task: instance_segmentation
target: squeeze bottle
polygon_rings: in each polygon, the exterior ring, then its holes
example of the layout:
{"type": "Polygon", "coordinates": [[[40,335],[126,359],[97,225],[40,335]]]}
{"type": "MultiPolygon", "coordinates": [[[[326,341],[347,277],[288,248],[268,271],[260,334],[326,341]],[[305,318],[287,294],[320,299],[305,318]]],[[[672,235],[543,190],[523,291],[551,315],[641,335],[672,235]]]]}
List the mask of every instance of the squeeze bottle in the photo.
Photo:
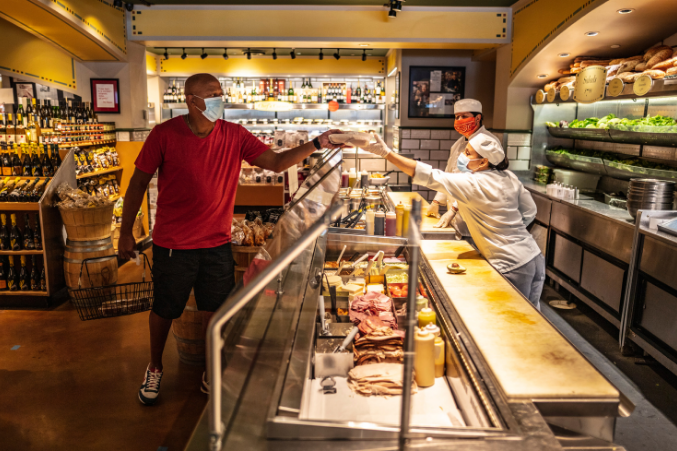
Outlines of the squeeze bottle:
{"type": "Polygon", "coordinates": [[[409,221],[411,209],[411,205],[404,205],[404,210],[402,228],[402,235],[400,236],[406,237],[408,234],[409,221]]]}
{"type": "Polygon", "coordinates": [[[367,235],[374,235],[375,223],[375,214],[373,210],[372,209],[368,209],[366,213],[366,227],[367,235]]]}
{"type": "Polygon", "coordinates": [[[434,343],[434,335],[426,330],[420,330],[416,333],[415,340],[415,345],[414,366],[416,383],[421,387],[426,387],[434,385],[435,381],[434,343]]]}
{"type": "Polygon", "coordinates": [[[396,235],[401,237],[402,236],[403,236],[402,232],[403,227],[404,207],[401,202],[396,206],[396,235]]]}
{"type": "Polygon", "coordinates": [[[384,236],[385,222],[385,213],[381,211],[377,211],[375,214],[375,220],[374,235],[380,236],[384,236]]]}
{"type": "Polygon", "coordinates": [[[418,322],[419,328],[423,328],[430,323],[435,324],[436,322],[436,313],[431,309],[425,306],[418,314],[418,322]]]}
{"type": "Polygon", "coordinates": [[[395,212],[389,211],[391,212],[386,213],[385,218],[385,236],[396,236],[397,230],[397,216],[395,212]]]}

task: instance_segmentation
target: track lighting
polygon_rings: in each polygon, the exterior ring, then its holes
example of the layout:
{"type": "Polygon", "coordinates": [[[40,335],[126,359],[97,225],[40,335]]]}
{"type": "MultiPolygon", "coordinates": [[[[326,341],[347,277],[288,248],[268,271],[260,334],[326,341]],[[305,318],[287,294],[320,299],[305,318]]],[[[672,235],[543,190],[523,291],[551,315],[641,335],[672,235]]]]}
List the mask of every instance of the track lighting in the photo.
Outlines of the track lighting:
{"type": "Polygon", "coordinates": [[[165,60],[169,59],[168,51],[167,48],[165,48],[164,57],[165,60]]]}
{"type": "Polygon", "coordinates": [[[125,6],[126,10],[130,12],[133,11],[134,7],[134,4],[130,3],[125,3],[125,6]]]}
{"type": "Polygon", "coordinates": [[[324,56],[322,50],[323,49],[320,49],[319,58],[319,60],[323,60],[324,56]]]}
{"type": "Polygon", "coordinates": [[[248,60],[251,60],[251,51],[248,47],[247,53],[246,51],[246,56],[248,60]]]}
{"type": "Polygon", "coordinates": [[[400,12],[402,9],[402,1],[394,1],[392,2],[391,3],[391,8],[395,11],[400,12]]]}
{"type": "Polygon", "coordinates": [[[294,49],[292,49],[290,55],[290,56],[292,60],[296,58],[296,54],[294,49]]]}
{"type": "Polygon", "coordinates": [[[187,56],[187,52],[186,54],[185,48],[183,48],[183,52],[181,56],[181,59],[185,60],[187,56]]]}
{"type": "Polygon", "coordinates": [[[274,61],[275,60],[277,59],[276,49],[273,49],[272,57],[274,61]]]}
{"type": "Polygon", "coordinates": [[[201,59],[203,59],[207,58],[208,55],[207,54],[204,50],[204,48],[202,48],[202,54],[200,55],[201,59]]]}
{"type": "Polygon", "coordinates": [[[337,60],[341,59],[340,58],[340,53],[339,55],[340,49],[337,49],[336,53],[334,54],[334,58],[337,60]]]}
{"type": "Polygon", "coordinates": [[[362,57],[362,61],[366,61],[367,57],[366,53],[366,49],[364,49],[363,52],[362,57]]]}
{"type": "Polygon", "coordinates": [[[228,60],[229,58],[229,57],[227,53],[227,49],[224,49],[224,51],[223,56],[224,60],[228,60]]]}
{"type": "Polygon", "coordinates": [[[122,0],[113,0],[113,6],[117,8],[121,8],[123,7],[123,3],[122,0]]]}

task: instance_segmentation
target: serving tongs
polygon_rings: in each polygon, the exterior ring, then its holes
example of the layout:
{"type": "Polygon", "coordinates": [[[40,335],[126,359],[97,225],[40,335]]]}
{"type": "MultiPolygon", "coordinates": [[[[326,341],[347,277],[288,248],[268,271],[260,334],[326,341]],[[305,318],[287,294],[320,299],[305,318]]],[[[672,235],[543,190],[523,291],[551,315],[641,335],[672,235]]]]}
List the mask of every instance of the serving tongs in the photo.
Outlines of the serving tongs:
{"type": "Polygon", "coordinates": [[[339,268],[336,274],[342,277],[344,284],[351,277],[356,269],[358,264],[365,260],[370,255],[367,253],[354,262],[342,262],[339,266],[339,268]]]}

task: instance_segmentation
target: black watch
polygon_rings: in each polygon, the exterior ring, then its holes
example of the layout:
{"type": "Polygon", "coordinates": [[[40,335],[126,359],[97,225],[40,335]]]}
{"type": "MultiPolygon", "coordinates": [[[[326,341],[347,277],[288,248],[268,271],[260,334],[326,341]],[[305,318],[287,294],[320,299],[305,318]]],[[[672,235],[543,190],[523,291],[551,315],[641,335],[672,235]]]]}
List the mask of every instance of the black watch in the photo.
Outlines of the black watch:
{"type": "Polygon", "coordinates": [[[312,141],[312,142],[314,146],[317,150],[321,150],[322,148],[322,147],[318,138],[319,137],[315,137],[312,141]]]}

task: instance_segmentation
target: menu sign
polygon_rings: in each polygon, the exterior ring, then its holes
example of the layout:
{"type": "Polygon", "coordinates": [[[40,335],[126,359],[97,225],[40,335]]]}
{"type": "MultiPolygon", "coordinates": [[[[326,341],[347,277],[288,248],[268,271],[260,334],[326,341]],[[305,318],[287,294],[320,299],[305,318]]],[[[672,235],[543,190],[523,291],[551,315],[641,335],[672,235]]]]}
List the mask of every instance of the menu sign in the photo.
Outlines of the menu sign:
{"type": "Polygon", "coordinates": [[[653,83],[652,79],[649,75],[645,74],[638,77],[633,86],[633,91],[635,95],[639,96],[643,96],[647,94],[651,90],[653,83]]]}
{"type": "Polygon", "coordinates": [[[576,102],[588,104],[602,100],[604,98],[606,83],[606,77],[607,71],[606,67],[600,66],[591,66],[585,68],[578,73],[576,77],[576,83],[574,91],[574,99],[576,102]]]}
{"type": "Polygon", "coordinates": [[[617,78],[613,78],[608,85],[607,92],[608,96],[615,97],[619,96],[623,92],[625,84],[621,79],[617,78]]]}
{"type": "Polygon", "coordinates": [[[535,96],[535,101],[539,104],[543,103],[545,99],[545,94],[543,90],[538,90],[535,96]]]}
{"type": "Polygon", "coordinates": [[[554,102],[557,93],[554,87],[553,87],[548,90],[547,95],[546,97],[548,102],[554,102]]]}

